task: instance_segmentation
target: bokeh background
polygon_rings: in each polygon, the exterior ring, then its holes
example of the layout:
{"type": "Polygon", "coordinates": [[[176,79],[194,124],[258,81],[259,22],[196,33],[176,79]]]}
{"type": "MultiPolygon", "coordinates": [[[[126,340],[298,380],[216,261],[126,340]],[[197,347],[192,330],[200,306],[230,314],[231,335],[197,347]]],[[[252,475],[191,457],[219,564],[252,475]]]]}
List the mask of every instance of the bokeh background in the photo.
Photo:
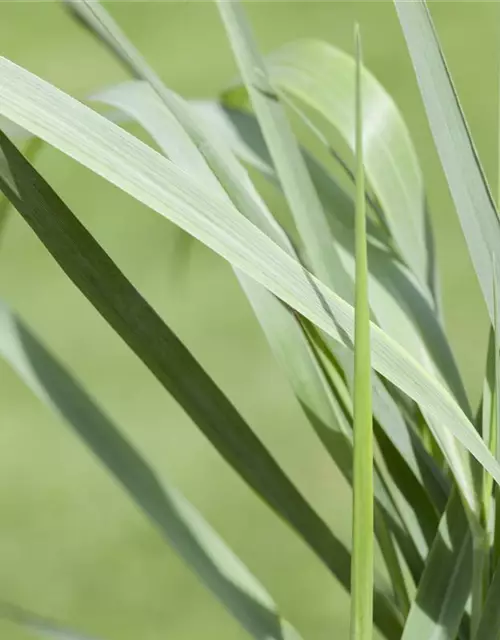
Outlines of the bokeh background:
{"type": "MultiPolygon", "coordinates": [[[[204,589],[68,428],[30,395],[4,363],[0,361],[0,598],[57,618],[106,640],[171,639],[238,640],[246,637],[220,605],[204,589]]],[[[0,296],[8,300],[85,384],[160,474],[180,487],[269,589],[285,614],[309,640],[348,637],[348,599],[308,549],[237,479],[185,416],[60,271],[25,224],[14,213],[0,246],[0,296]]],[[[275,363],[227,264],[201,245],[187,241],[171,224],[48,147],[36,161],[39,168],[142,292],[175,329],[243,413],[309,499],[347,543],[350,533],[349,493],[318,444],[275,363]]],[[[432,142],[393,6],[391,2],[253,2],[247,9],[264,52],[299,37],[317,37],[351,52],[354,21],[361,23],[365,62],[394,97],[410,127],[426,179],[437,239],[447,325],[471,396],[476,402],[482,376],[487,328],[483,306],[432,142]]],[[[211,2],[116,2],[108,5],[110,11],[170,86],[187,97],[213,97],[233,79],[236,70],[215,9],[211,2]]],[[[55,2],[0,2],[0,53],[81,99],[99,88],[126,79],[121,69],[55,2]]],[[[432,11],[467,117],[492,188],[497,189],[497,66],[500,16],[495,2],[431,2],[432,11]]],[[[0,638],[23,640],[31,636],[0,620],[0,638]]]]}

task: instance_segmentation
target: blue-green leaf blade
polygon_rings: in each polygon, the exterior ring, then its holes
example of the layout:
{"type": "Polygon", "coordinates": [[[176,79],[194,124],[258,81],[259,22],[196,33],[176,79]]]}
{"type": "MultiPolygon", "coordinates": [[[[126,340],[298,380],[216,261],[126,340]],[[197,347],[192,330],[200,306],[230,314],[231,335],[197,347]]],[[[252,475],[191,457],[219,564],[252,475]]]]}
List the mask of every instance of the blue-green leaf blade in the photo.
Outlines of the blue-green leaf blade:
{"type": "Polygon", "coordinates": [[[413,64],[427,116],[437,150],[441,161],[474,267],[491,320],[494,322],[492,255],[500,262],[500,227],[494,202],[488,186],[455,89],[428,9],[424,0],[409,1],[395,0],[395,5],[413,64]]]}

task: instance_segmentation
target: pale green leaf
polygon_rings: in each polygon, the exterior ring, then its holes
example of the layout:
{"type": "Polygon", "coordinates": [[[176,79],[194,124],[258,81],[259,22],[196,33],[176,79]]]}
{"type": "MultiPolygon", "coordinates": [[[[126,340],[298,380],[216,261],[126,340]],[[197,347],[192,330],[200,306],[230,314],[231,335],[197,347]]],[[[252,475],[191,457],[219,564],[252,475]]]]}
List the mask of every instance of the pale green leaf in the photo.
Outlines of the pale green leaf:
{"type": "Polygon", "coordinates": [[[284,109],[270,82],[264,61],[258,50],[240,2],[236,0],[229,2],[218,0],[217,4],[229,41],[271,157],[278,178],[301,238],[306,263],[321,280],[326,283],[345,300],[353,302],[352,279],[348,277],[332,242],[326,216],[309,174],[298,144],[289,123],[284,109]]]}
{"type": "Polygon", "coordinates": [[[424,0],[409,1],[395,0],[395,5],[414,67],[427,116],[469,251],[492,323],[494,319],[493,298],[492,255],[500,262],[500,228],[494,203],[488,186],[456,92],[454,87],[428,10],[424,0]]]}

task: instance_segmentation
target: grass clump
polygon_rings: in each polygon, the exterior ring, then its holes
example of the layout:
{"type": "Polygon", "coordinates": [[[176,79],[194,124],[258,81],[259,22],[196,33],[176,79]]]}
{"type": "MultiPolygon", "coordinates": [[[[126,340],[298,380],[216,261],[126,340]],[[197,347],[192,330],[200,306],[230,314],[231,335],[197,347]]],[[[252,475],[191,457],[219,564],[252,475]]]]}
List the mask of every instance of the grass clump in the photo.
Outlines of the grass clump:
{"type": "MultiPolygon", "coordinates": [[[[496,603],[500,587],[498,563],[500,545],[498,355],[498,276],[500,229],[497,213],[424,0],[395,3],[431,128],[492,325],[480,416],[474,417],[443,323],[433,240],[421,171],[408,129],[390,96],[362,64],[360,30],[355,31],[355,58],[317,40],[292,43],[263,58],[239,2],[216,2],[241,78],[213,102],[188,102],[167,87],[101,5],[86,0],[67,3],[67,8],[135,78],[94,95],[91,101],[111,107],[109,119],[4,58],[0,59],[0,114],[9,122],[9,136],[30,141],[25,155],[1,132],[0,191],[28,224],[71,280],[178,403],[235,472],[306,543],[351,596],[351,639],[368,640],[377,631],[387,639],[498,639],[500,624],[496,603]],[[197,238],[229,262],[298,401],[333,462],[353,488],[353,533],[351,550],[313,509],[224,392],[32,165],[39,140],[54,146],[197,238]],[[282,195],[291,215],[288,228],[279,223],[249,177],[259,171],[282,195]],[[298,139],[290,119],[298,116],[318,145],[335,159],[339,172],[332,171],[298,139]],[[152,136],[161,154],[115,123],[132,118],[152,136]],[[350,158],[341,157],[322,128],[324,120],[334,126],[352,152],[350,158]],[[373,568],[374,544],[379,548],[390,589],[373,568]]],[[[295,640],[301,637],[264,587],[178,490],[159,481],[149,465],[106,414],[8,306],[0,306],[0,352],[37,396],[58,412],[114,476],[182,558],[250,635],[261,640],[295,640]]],[[[7,605],[0,612],[37,632],[59,638],[64,627],[7,605]]],[[[65,637],[82,637],[64,629],[65,637]]]]}

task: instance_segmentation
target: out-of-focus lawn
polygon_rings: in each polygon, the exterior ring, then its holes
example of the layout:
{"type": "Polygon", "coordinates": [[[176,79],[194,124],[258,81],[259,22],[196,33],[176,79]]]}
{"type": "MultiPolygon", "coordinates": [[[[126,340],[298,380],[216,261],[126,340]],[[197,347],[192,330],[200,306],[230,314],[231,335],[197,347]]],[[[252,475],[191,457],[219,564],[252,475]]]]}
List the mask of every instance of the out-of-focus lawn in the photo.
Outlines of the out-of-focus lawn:
{"type": "MultiPolygon", "coordinates": [[[[1,361],[0,366],[0,598],[58,617],[109,640],[236,639],[245,637],[229,616],[198,583],[64,424],[37,402],[1,361]]],[[[160,473],[177,484],[258,575],[306,639],[347,638],[348,600],[305,546],[268,512],[217,456],[195,428],[61,273],[27,227],[13,216],[0,250],[0,295],[9,301],[76,373],[160,473]]],[[[343,540],[348,540],[350,525],[348,493],[301,416],[284,379],[271,358],[259,330],[228,266],[200,245],[193,246],[186,266],[177,250],[178,233],[168,223],[49,148],[40,156],[39,167],[138,287],[173,326],[232,399],[343,540]]],[[[354,20],[361,21],[366,63],[393,94],[409,121],[422,161],[437,232],[448,326],[471,394],[477,397],[484,356],[484,339],[471,338],[476,328],[486,332],[483,308],[425,122],[414,80],[391,2],[270,2],[251,4],[249,11],[264,51],[291,39],[307,36],[320,37],[351,51],[354,20]]],[[[235,69],[214,7],[208,3],[112,3],[109,8],[170,86],[187,96],[214,96],[233,77],[235,69]]],[[[0,7],[0,52],[79,98],[125,75],[67,16],[56,2],[1,2],[0,7]]],[[[434,3],[433,12],[482,159],[495,188],[496,104],[495,11],[494,3],[434,3]]],[[[0,622],[0,637],[18,640],[27,637],[7,623],[0,622]]]]}

